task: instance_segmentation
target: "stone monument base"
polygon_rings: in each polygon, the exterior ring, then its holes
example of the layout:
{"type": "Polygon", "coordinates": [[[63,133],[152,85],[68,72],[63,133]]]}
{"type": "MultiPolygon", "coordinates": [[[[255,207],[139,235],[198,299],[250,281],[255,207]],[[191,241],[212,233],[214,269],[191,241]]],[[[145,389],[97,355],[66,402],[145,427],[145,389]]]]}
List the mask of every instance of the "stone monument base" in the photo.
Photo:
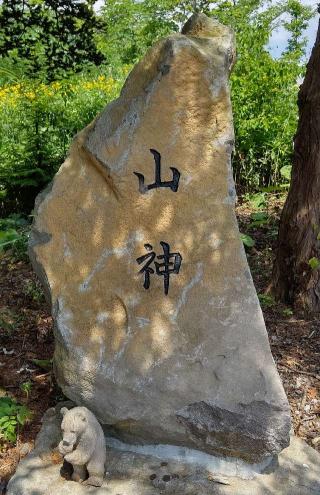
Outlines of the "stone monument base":
{"type": "MultiPolygon", "coordinates": [[[[37,438],[34,451],[21,461],[15,474],[8,484],[7,495],[83,495],[87,494],[102,495],[159,495],[163,494],[184,495],[315,495],[320,493],[320,454],[296,437],[292,437],[290,446],[281,452],[277,459],[272,461],[263,473],[246,473],[245,466],[234,461],[233,466],[239,467],[238,472],[243,478],[251,475],[252,479],[245,479],[232,475],[228,475],[222,472],[229,463],[222,460],[219,464],[213,457],[213,467],[216,462],[216,469],[212,470],[200,464],[185,462],[179,457],[175,459],[149,455],[107,447],[106,477],[102,488],[87,487],[69,480],[68,466],[63,466],[61,457],[56,448],[60,439],[60,427],[61,419],[57,411],[61,408],[60,404],[55,410],[51,409],[44,415],[42,428],[37,438]]],[[[231,463],[227,474],[231,472],[231,463]]]]}

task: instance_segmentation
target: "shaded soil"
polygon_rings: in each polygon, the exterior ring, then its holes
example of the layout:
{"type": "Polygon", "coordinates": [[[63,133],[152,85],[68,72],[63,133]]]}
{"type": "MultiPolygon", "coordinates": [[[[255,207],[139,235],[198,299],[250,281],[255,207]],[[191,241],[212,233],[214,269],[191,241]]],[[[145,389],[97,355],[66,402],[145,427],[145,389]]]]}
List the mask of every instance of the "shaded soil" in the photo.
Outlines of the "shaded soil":
{"type": "MultiPolygon", "coordinates": [[[[53,352],[52,321],[49,308],[45,301],[40,287],[28,261],[15,260],[10,252],[0,255],[0,396],[9,395],[32,410],[32,419],[18,432],[16,445],[12,445],[0,438],[0,495],[5,488],[5,483],[13,473],[20,458],[27,454],[33,446],[35,437],[41,426],[40,421],[45,410],[63,398],[54,381],[50,362],[53,352]],[[43,361],[40,365],[34,359],[43,361]],[[28,391],[24,391],[26,382],[28,391]]],[[[255,246],[246,248],[251,271],[263,310],[273,355],[290,402],[295,433],[320,451],[320,317],[302,315],[287,307],[274,301],[270,293],[270,288],[273,254],[276,245],[277,227],[283,199],[273,196],[258,208],[241,199],[237,208],[240,231],[250,236],[255,242],[255,246]]]]}
{"type": "Polygon", "coordinates": [[[52,382],[52,366],[50,362],[53,352],[53,344],[52,321],[49,308],[45,302],[42,291],[28,261],[15,261],[8,253],[0,256],[0,398],[6,395],[27,406],[32,413],[32,419],[18,432],[16,445],[11,444],[0,438],[0,495],[1,493],[1,480],[7,480],[13,473],[20,457],[28,453],[33,446],[35,437],[39,430],[41,418],[46,409],[56,402],[59,392],[52,382]],[[45,361],[39,366],[34,363],[33,359],[45,361]]]}
{"type": "Polygon", "coordinates": [[[276,302],[272,297],[271,282],[273,258],[277,245],[277,232],[280,215],[285,197],[270,196],[268,201],[259,208],[254,208],[248,202],[240,201],[237,210],[240,231],[251,236],[255,243],[254,247],[246,248],[247,256],[254,282],[260,301],[265,320],[272,352],[290,404],[294,431],[296,435],[307,441],[311,446],[320,451],[320,315],[311,316],[299,313],[292,308],[276,302]],[[256,218],[266,217],[258,226],[256,218]]]}

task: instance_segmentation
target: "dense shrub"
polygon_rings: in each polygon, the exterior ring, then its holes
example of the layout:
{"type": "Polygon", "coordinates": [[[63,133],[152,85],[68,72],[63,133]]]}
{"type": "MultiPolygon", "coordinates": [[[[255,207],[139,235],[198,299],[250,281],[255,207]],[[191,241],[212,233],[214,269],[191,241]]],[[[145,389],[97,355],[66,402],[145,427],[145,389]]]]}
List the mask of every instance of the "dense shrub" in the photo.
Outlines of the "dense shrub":
{"type": "Polygon", "coordinates": [[[50,84],[25,82],[17,83],[1,87],[0,94],[0,216],[4,216],[12,211],[30,211],[33,205],[35,195],[52,177],[64,159],[71,141],[75,134],[89,123],[106,104],[117,96],[128,68],[124,67],[116,76],[107,75],[79,76],[63,81],[57,81],[50,84]]]}
{"type": "MultiPolygon", "coordinates": [[[[283,182],[288,183],[288,175],[281,172],[290,168],[293,139],[298,117],[296,102],[299,82],[304,74],[304,57],[305,41],[302,34],[313,12],[297,0],[283,0],[273,4],[266,0],[238,0],[234,2],[223,0],[214,3],[206,0],[141,0],[135,3],[131,0],[107,0],[98,16],[100,24],[105,26],[92,38],[108,64],[92,70],[92,65],[84,64],[83,72],[66,80],[58,80],[51,83],[39,82],[51,80],[45,67],[32,75],[32,83],[29,78],[29,58],[14,58],[14,52],[0,62],[0,216],[15,212],[29,212],[33,205],[35,195],[50,179],[64,159],[73,136],[93,119],[106,103],[117,96],[129,64],[135,63],[158,37],[178,30],[196,8],[232,27],[236,33],[237,49],[237,62],[231,76],[231,91],[236,137],[233,169],[237,185],[244,191],[256,191],[262,188],[280,188],[283,182]],[[289,36],[287,46],[279,59],[274,59],[267,48],[273,30],[281,25],[287,29],[289,36]]],[[[41,17],[34,19],[33,28],[41,21],[41,17]]],[[[62,74],[72,73],[73,66],[70,61],[70,68],[62,74]]],[[[29,46],[33,47],[33,41],[28,40],[29,46]]],[[[59,4],[64,5],[64,0],[59,0],[59,4]]],[[[65,50],[62,42],[60,49],[65,50]]]]}

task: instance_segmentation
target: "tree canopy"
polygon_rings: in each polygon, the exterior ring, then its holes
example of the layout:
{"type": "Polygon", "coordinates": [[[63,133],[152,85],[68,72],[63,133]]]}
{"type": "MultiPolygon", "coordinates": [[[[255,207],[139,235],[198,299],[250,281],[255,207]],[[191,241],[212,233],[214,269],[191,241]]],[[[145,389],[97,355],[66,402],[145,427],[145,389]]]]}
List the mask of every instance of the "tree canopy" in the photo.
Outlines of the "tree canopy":
{"type": "MultiPolygon", "coordinates": [[[[62,161],[73,135],[87,124],[108,101],[105,93],[96,91],[100,84],[99,77],[111,77],[115,88],[119,89],[127,72],[159,37],[180,31],[182,26],[194,11],[202,11],[235,29],[237,44],[237,61],[231,76],[231,85],[236,141],[233,163],[234,174],[238,188],[245,191],[254,191],[276,189],[287,186],[290,175],[293,136],[296,130],[298,113],[296,103],[299,81],[305,72],[304,60],[306,41],[302,33],[314,12],[297,0],[283,0],[275,4],[267,0],[219,0],[215,2],[204,0],[106,0],[98,13],[93,8],[93,0],[4,0],[0,8],[0,74],[2,119],[1,130],[3,142],[0,148],[0,197],[31,195],[27,188],[38,182],[40,188],[55,172],[62,161]],[[288,44],[279,58],[274,58],[267,47],[273,31],[281,26],[289,32],[288,44]],[[85,100],[79,95],[75,98],[75,88],[81,88],[86,87],[85,100]],[[81,101],[80,106],[74,107],[75,100],[81,101]],[[61,86],[52,86],[58,81],[61,86]]],[[[28,205],[32,204],[35,189],[28,205]]],[[[115,96],[115,90],[106,92],[115,96]]]]}
{"type": "Polygon", "coordinates": [[[36,76],[48,80],[53,80],[72,72],[81,71],[86,64],[100,64],[103,59],[95,44],[94,35],[98,27],[98,21],[94,13],[92,0],[4,0],[0,11],[0,56],[9,57],[14,61],[23,61],[28,75],[32,77],[36,76]]]}

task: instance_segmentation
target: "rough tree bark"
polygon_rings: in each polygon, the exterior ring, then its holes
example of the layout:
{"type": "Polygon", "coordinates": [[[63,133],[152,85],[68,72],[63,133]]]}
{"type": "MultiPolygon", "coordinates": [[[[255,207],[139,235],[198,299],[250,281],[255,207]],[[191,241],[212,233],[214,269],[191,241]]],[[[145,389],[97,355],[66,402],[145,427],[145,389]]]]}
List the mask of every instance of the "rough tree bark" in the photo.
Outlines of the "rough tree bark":
{"type": "Polygon", "coordinates": [[[290,303],[299,308],[313,312],[320,312],[320,267],[317,267],[317,259],[320,265],[320,21],[317,36],[307,68],[305,79],[299,91],[298,99],[299,117],[298,127],[294,142],[294,151],[291,183],[287,199],[281,216],[278,243],[278,249],[273,270],[273,286],[276,297],[286,303],[290,303]]]}

